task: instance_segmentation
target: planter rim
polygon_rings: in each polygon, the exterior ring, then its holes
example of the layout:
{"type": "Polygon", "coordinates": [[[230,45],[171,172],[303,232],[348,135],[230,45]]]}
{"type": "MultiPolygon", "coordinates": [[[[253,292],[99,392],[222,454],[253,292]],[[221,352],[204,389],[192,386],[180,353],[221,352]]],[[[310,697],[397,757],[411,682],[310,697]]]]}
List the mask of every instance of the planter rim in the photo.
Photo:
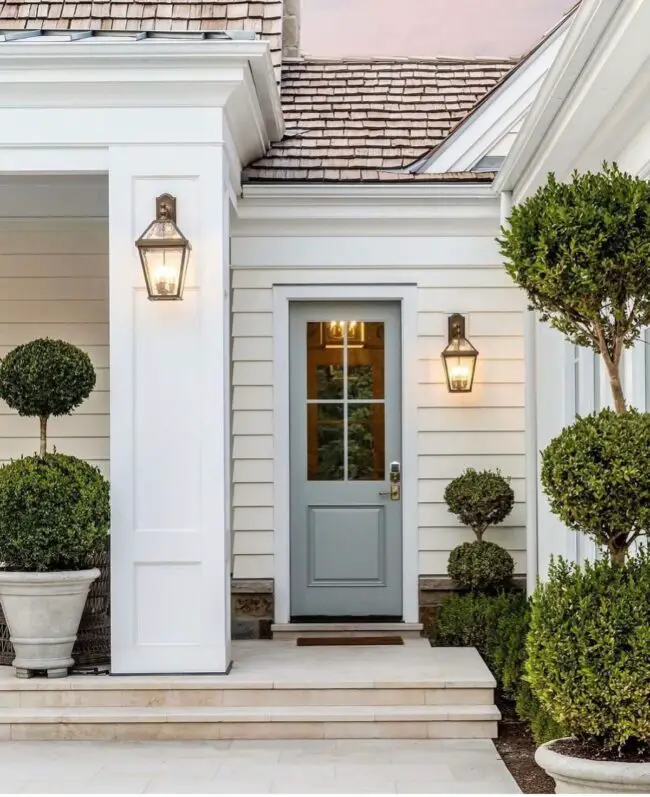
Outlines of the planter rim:
{"type": "Polygon", "coordinates": [[[588,781],[604,783],[626,783],[650,786],[650,763],[614,761],[607,761],[579,758],[560,753],[550,749],[556,742],[572,737],[564,737],[564,739],[556,739],[548,742],[538,747],[535,753],[535,760],[539,766],[553,776],[558,775],[564,779],[579,779],[583,781],[588,781]]]}
{"type": "Polygon", "coordinates": [[[94,580],[100,576],[100,570],[96,568],[90,568],[82,570],[58,571],[43,572],[29,571],[5,571],[0,568],[0,583],[10,584],[11,583],[23,583],[32,582],[36,583],[85,582],[90,579],[94,580]]]}

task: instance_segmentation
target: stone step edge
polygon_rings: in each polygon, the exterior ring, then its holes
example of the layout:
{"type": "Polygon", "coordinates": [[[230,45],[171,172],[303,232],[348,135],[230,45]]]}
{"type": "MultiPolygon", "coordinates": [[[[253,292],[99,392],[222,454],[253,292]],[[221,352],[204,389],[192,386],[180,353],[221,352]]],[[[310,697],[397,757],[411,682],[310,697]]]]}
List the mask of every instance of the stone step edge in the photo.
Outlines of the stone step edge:
{"type": "Polygon", "coordinates": [[[157,723],[180,722],[184,723],[301,722],[393,722],[498,721],[502,717],[495,705],[463,706],[365,706],[267,707],[261,708],[241,707],[174,708],[140,707],[110,707],[94,708],[76,707],[30,709],[24,708],[0,709],[0,725],[12,724],[135,723],[157,723]]]}
{"type": "Polygon", "coordinates": [[[337,681],[234,681],[225,676],[184,676],[178,679],[172,676],[71,676],[64,679],[0,679],[0,692],[34,692],[123,691],[155,690],[166,691],[190,691],[194,690],[217,691],[242,690],[255,691],[280,690],[285,691],[364,690],[425,689],[429,690],[476,689],[494,689],[497,683],[493,678],[465,679],[455,679],[399,680],[389,679],[337,681]]]}

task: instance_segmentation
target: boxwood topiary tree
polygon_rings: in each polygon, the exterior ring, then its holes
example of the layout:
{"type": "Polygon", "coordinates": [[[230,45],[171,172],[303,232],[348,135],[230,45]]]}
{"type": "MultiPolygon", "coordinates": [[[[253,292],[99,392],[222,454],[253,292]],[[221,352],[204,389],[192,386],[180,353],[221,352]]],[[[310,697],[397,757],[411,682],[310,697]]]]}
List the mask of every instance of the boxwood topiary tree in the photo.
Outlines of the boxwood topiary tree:
{"type": "Polygon", "coordinates": [[[650,320],[650,182],[621,172],[617,166],[605,164],[601,173],[574,173],[569,183],[558,182],[553,173],[536,193],[514,208],[499,241],[507,272],[528,295],[530,306],[572,343],[590,348],[601,356],[608,373],[616,412],[624,412],[625,400],[620,375],[622,351],[633,344],[650,320]]]}
{"type": "Polygon", "coordinates": [[[511,513],[514,503],[514,494],[508,480],[498,471],[477,471],[473,469],[466,469],[463,474],[450,482],[445,489],[444,499],[450,511],[457,516],[462,523],[473,530],[478,540],[481,541],[486,530],[489,526],[501,523],[511,513]]]}
{"type": "Polygon", "coordinates": [[[50,416],[67,415],[87,398],[95,386],[96,376],[89,356],[77,347],[61,340],[43,338],[18,346],[9,353],[0,364],[0,397],[21,415],[38,417],[40,421],[40,455],[45,456],[47,449],[47,423],[50,416]]]}
{"type": "Polygon", "coordinates": [[[23,457],[0,468],[0,554],[4,569],[19,571],[42,572],[86,569],[90,557],[103,547],[108,531],[110,514],[109,485],[98,469],[78,458],[58,453],[41,456],[23,457]]]}
{"type": "Polygon", "coordinates": [[[514,503],[514,494],[508,480],[497,471],[466,469],[463,474],[450,482],[445,489],[444,498],[450,511],[457,516],[463,524],[472,528],[477,538],[475,542],[462,544],[451,551],[448,564],[448,574],[458,588],[472,592],[495,591],[507,585],[514,571],[514,562],[509,553],[499,545],[483,540],[483,536],[488,527],[502,522],[511,513],[514,503]]]}
{"type": "Polygon", "coordinates": [[[604,408],[600,413],[579,418],[556,437],[542,453],[541,481],[552,510],[567,527],[590,536],[598,545],[606,547],[614,564],[623,565],[628,549],[637,538],[648,533],[650,526],[650,415],[631,409],[620,415],[604,408]]]}

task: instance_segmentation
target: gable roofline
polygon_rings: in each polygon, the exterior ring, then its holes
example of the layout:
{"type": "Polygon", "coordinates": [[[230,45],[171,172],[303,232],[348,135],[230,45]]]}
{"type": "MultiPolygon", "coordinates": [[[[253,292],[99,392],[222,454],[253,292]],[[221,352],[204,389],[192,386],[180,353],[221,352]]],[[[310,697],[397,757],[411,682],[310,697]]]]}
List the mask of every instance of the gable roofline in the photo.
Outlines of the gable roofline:
{"type": "Polygon", "coordinates": [[[247,167],[244,176],[245,181],[396,182],[435,180],[456,180],[484,182],[494,175],[466,173],[456,170],[435,176],[417,171],[410,167],[447,135],[448,131],[512,68],[513,62],[505,59],[415,58],[361,58],[306,58],[284,62],[282,73],[282,102],[285,118],[285,136],[260,159],[247,167]]]}
{"type": "Polygon", "coordinates": [[[556,121],[567,98],[584,73],[592,56],[600,41],[611,32],[611,23],[622,7],[628,5],[627,0],[582,0],[558,56],[550,69],[525,121],[514,145],[493,185],[496,192],[513,191],[531,165],[539,148],[556,121]]]}
{"type": "Polygon", "coordinates": [[[513,61],[514,67],[489,91],[480,99],[472,109],[450,132],[446,139],[427,153],[417,164],[417,171],[463,171],[472,169],[478,160],[498,142],[529,108],[532,97],[554,59],[569,28],[579,3],[577,3],[528,51],[519,59],[513,61]],[[495,109],[495,117],[493,121],[485,119],[488,113],[510,93],[514,94],[506,109],[495,109]]]}

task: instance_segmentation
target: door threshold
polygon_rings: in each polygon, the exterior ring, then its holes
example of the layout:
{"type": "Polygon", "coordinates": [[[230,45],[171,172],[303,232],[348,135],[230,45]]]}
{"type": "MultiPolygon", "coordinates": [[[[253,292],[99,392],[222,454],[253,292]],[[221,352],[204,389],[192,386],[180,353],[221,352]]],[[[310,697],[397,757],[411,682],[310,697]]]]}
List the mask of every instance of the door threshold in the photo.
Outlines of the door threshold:
{"type": "Polygon", "coordinates": [[[422,623],[388,622],[349,622],[331,619],[327,622],[293,622],[286,624],[273,624],[271,628],[274,640],[294,640],[300,637],[306,638],[311,637],[330,638],[341,637],[374,637],[399,636],[403,638],[419,638],[422,634],[423,627],[422,623]]]}

